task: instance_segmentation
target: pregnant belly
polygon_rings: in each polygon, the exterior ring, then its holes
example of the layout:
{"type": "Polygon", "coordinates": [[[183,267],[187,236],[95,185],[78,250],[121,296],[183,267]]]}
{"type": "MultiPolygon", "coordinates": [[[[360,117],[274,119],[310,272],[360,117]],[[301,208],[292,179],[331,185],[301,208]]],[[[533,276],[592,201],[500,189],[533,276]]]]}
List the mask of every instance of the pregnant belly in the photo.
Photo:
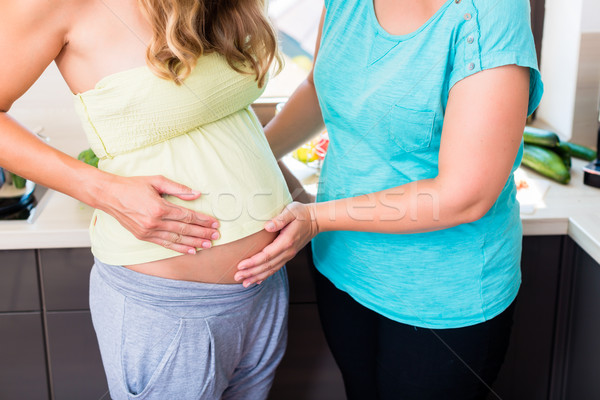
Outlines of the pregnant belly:
{"type": "Polygon", "coordinates": [[[234,276],[237,271],[237,263],[257,253],[274,240],[277,235],[263,230],[233,242],[202,250],[194,255],[184,255],[147,263],[124,266],[127,268],[140,273],[168,279],[224,284],[241,283],[234,280],[234,276]]]}

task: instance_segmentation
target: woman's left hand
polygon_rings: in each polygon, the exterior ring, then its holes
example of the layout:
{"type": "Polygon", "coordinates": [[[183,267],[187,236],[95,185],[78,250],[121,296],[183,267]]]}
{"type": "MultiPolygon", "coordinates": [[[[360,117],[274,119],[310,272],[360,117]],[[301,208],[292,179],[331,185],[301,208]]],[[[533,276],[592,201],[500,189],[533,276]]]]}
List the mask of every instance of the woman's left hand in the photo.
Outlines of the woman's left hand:
{"type": "Polygon", "coordinates": [[[234,275],[237,281],[243,281],[243,285],[246,287],[253,283],[260,283],[280,269],[283,265],[297,254],[318,232],[318,226],[314,214],[314,204],[305,204],[294,202],[288,205],[278,216],[265,224],[265,230],[269,232],[280,232],[276,239],[257,254],[240,262],[238,266],[239,271],[234,275]]]}

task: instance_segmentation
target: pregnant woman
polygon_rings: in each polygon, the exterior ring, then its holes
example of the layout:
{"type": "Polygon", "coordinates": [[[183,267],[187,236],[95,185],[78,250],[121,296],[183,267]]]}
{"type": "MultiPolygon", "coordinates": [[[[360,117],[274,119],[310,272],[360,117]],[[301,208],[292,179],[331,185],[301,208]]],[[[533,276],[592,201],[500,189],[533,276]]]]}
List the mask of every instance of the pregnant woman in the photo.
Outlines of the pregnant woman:
{"type": "Polygon", "coordinates": [[[89,229],[95,261],[90,283],[90,306],[112,399],[265,399],[286,344],[287,278],[283,269],[260,285],[242,285],[233,280],[237,263],[270,243],[277,234],[263,231],[264,222],[275,216],[292,200],[258,121],[249,105],[262,94],[269,68],[276,55],[276,41],[260,0],[231,1],[85,0],[51,2],[36,0],[21,2],[5,2],[0,5],[0,50],[5,57],[0,65],[0,165],[20,175],[77,198],[96,209],[89,229]],[[72,92],[91,147],[100,159],[98,171],[40,142],[5,113],[54,60],[72,92]]]}
{"type": "Polygon", "coordinates": [[[241,263],[238,278],[250,283],[267,278],[311,238],[316,269],[317,300],[325,335],[343,376],[349,399],[484,399],[502,363],[510,332],[513,303],[520,286],[521,223],[512,173],[521,161],[524,122],[541,101],[542,89],[530,25],[529,0],[325,0],[319,51],[314,70],[265,130],[276,155],[281,156],[307,140],[325,123],[331,140],[320,177],[317,204],[291,204],[282,215],[266,225],[269,231],[281,230],[280,237],[255,256],[241,263]]]}

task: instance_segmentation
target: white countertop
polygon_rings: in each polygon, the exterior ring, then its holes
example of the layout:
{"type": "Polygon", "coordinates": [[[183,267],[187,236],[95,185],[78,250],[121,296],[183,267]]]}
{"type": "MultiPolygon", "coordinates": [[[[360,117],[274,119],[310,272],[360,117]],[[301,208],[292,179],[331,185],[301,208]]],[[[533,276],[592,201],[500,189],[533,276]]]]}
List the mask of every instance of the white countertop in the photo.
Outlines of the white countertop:
{"type": "MultiPolygon", "coordinates": [[[[543,200],[532,214],[522,214],[524,235],[568,235],[598,262],[600,262],[600,190],[583,185],[583,174],[581,169],[585,162],[573,159],[572,178],[570,185],[562,185],[551,182],[543,200]]],[[[33,224],[22,221],[0,221],[0,250],[13,249],[89,247],[88,227],[93,209],[82,203],[58,192],[49,191],[44,199],[45,205],[33,224]]],[[[303,177],[305,182],[313,179],[310,170],[292,169],[303,177]]],[[[540,178],[540,176],[530,171],[526,171],[527,177],[540,178]]]]}

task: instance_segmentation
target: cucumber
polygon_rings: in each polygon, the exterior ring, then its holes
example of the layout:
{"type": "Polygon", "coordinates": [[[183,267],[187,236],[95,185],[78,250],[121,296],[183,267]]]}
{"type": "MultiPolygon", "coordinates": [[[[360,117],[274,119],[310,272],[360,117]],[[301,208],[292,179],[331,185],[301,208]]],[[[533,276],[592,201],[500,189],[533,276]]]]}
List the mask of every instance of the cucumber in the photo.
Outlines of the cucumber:
{"type": "Polygon", "coordinates": [[[570,172],[563,162],[560,156],[551,150],[536,145],[526,144],[524,148],[522,164],[534,170],[539,173],[560,183],[565,184],[569,183],[570,179],[570,172]]]}
{"type": "Polygon", "coordinates": [[[539,145],[549,147],[556,147],[560,142],[559,138],[557,134],[546,130],[526,126],[524,130],[523,138],[525,143],[530,144],[539,145]]]}
{"type": "Polygon", "coordinates": [[[595,160],[597,156],[597,152],[590,148],[580,145],[568,142],[563,142],[560,144],[565,146],[573,157],[579,158],[587,161],[591,161],[595,160]]]}
{"type": "Polygon", "coordinates": [[[558,154],[561,158],[566,167],[569,168],[572,166],[571,154],[571,150],[570,149],[565,143],[566,142],[561,142],[554,148],[551,149],[558,154]]]}

